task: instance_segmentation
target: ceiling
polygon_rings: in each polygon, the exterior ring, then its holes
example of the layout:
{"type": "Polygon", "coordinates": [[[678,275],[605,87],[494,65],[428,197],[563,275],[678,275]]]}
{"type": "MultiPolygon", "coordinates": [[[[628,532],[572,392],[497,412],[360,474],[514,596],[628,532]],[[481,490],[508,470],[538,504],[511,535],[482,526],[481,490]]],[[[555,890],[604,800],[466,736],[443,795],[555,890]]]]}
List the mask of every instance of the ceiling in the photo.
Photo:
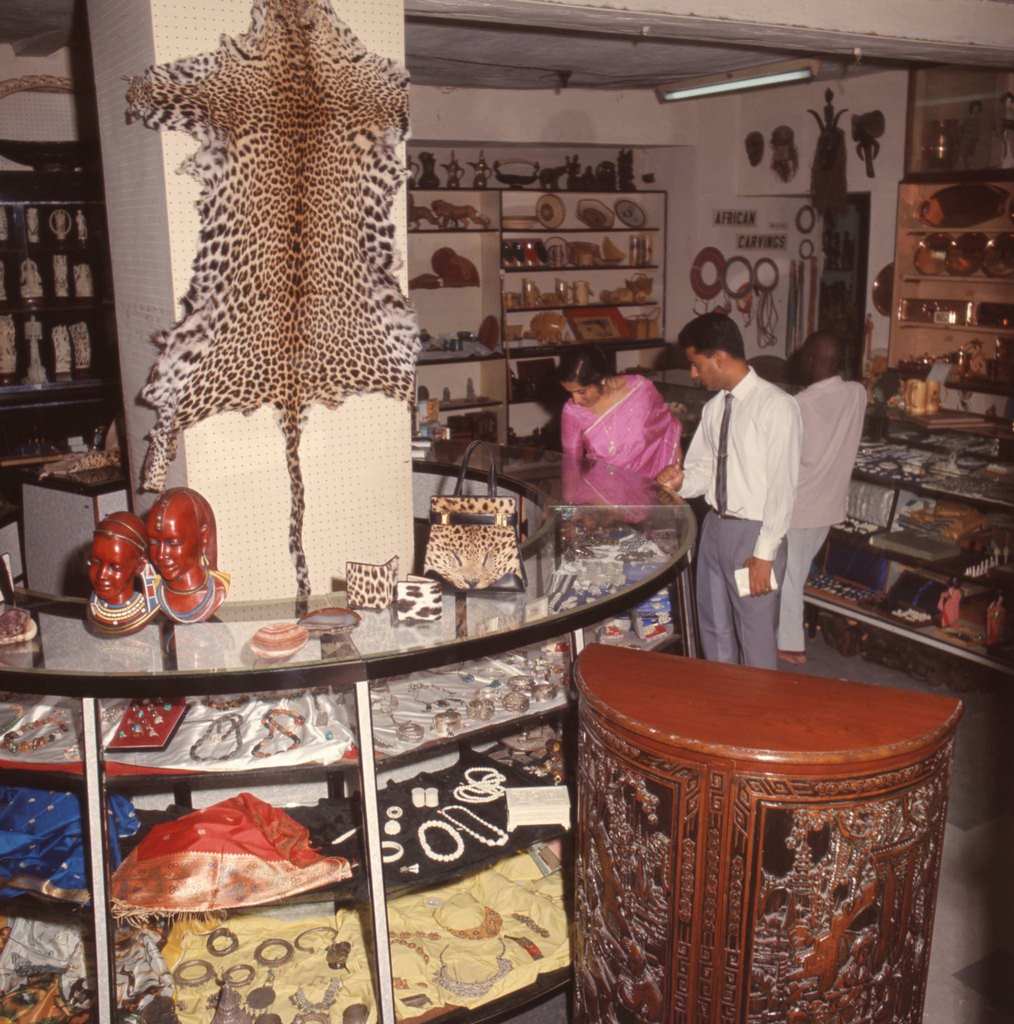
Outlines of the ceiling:
{"type": "MultiPolygon", "coordinates": [[[[561,86],[595,88],[637,88],[697,75],[726,71],[800,55],[806,40],[786,39],[783,34],[762,36],[765,45],[758,45],[757,37],[741,43],[666,38],[663,34],[638,35],[614,18],[607,21],[572,8],[566,24],[520,25],[502,11],[488,18],[454,17],[470,9],[434,0],[412,0],[406,20],[406,59],[413,81],[426,86],[541,89],[561,86]]],[[[19,56],[45,56],[70,43],[85,0],[0,0],[0,43],[10,43],[19,56]]],[[[913,57],[915,53],[878,53],[878,62],[863,61],[869,71],[890,64],[891,58],[913,57]]],[[[839,53],[826,71],[838,73],[846,59],[839,53]]],[[[817,48],[803,50],[808,55],[819,55],[817,48]]]]}

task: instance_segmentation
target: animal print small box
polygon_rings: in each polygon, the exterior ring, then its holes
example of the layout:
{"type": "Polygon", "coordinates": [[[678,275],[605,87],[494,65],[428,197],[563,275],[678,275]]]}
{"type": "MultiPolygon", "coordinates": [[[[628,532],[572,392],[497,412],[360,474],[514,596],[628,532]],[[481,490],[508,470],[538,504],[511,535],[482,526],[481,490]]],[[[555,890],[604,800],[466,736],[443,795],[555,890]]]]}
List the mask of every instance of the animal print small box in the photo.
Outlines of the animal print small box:
{"type": "Polygon", "coordinates": [[[388,562],[381,564],[346,562],[346,584],[348,607],[353,608],[381,609],[390,607],[393,601],[398,574],[399,559],[395,555],[388,562]]]}
{"type": "Polygon", "coordinates": [[[396,594],[395,609],[398,619],[405,622],[423,622],[440,620],[442,613],[442,587],[439,581],[423,577],[411,575],[396,584],[396,594]]]}

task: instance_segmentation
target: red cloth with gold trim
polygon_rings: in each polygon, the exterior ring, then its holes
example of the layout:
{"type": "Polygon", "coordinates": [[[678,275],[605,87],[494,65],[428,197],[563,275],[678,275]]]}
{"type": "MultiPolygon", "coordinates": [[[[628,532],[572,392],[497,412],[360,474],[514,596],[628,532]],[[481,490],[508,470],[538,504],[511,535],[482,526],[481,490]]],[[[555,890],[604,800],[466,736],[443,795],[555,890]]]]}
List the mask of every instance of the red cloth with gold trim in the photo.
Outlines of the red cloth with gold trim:
{"type": "Polygon", "coordinates": [[[343,857],[324,857],[309,846],[309,831],[283,812],[248,793],[242,793],[167,824],[156,825],[112,874],[111,899],[114,915],[139,920],[155,914],[200,913],[236,907],[254,906],[351,878],[351,864],[343,857]]]}

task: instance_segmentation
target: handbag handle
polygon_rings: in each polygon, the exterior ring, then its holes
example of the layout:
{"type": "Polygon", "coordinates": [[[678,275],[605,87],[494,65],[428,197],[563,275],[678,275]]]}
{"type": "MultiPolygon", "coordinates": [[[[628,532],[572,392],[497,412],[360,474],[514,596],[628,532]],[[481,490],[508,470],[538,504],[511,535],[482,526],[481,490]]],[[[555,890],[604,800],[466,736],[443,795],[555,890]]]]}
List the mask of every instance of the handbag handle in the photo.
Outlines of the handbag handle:
{"type": "MultiPolygon", "coordinates": [[[[486,441],[476,440],[468,445],[463,457],[457,482],[453,496],[461,498],[466,474],[469,467],[470,458],[477,449],[486,445],[486,441]]],[[[494,461],[491,455],[488,476],[488,492],[487,496],[491,498],[496,497],[497,491],[497,479],[494,461]]]]}

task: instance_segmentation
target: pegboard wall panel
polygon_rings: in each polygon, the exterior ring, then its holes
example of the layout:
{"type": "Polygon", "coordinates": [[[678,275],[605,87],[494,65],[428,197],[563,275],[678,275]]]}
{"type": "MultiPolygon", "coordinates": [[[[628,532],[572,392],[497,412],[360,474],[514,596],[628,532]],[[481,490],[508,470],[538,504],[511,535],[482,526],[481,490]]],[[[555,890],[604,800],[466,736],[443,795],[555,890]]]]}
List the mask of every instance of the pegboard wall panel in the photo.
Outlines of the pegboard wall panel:
{"type": "MultiPolygon", "coordinates": [[[[155,58],[150,5],[136,0],[89,0],[88,15],[93,54],[114,287],[122,389],[134,510],[143,510],[155,497],[137,490],[146,443],[144,439],[155,420],[154,411],[136,400],[157,354],[150,337],[175,320],[176,309],[171,270],[163,151],[160,136],[137,123],[125,123],[127,77],[141,73],[155,58]]],[[[185,483],[181,460],[170,467],[169,486],[185,483]]]]}
{"type": "MultiPolygon", "coordinates": [[[[187,290],[198,236],[197,181],[176,170],[195,151],[195,141],[179,132],[155,133],[137,124],[123,129],[124,75],[140,74],[147,66],[214,50],[222,33],[236,37],[250,27],[250,0],[90,0],[91,33],[104,53],[96,53],[106,162],[116,164],[116,195],[107,181],[132,475],[136,482],[154,415],[134,401],[156,354],[147,340],[154,331],[170,326],[180,314],[175,300],[187,290]]],[[[409,566],[412,555],[410,421],[404,405],[378,395],[353,397],[339,411],[311,408],[300,451],[306,491],[306,517],[303,536],[314,592],[330,590],[333,576],[343,576],[345,559],[384,561],[395,553],[409,566]]],[[[288,553],[290,498],[283,441],[272,411],[265,407],[249,417],[229,413],[213,417],[186,432],[168,484],[193,486],[212,502],[218,525],[220,566],[233,575],[231,594],[237,599],[269,597],[295,592],[295,575],[288,553]]],[[[333,0],[334,10],[372,51],[403,61],[404,17],[401,0],[333,0]]],[[[396,202],[399,244],[404,253],[404,202],[396,202]]],[[[153,496],[144,496],[134,504],[146,506],[153,496]]]]}
{"type": "MultiPolygon", "coordinates": [[[[406,406],[378,394],[352,397],[336,411],[315,406],[310,409],[299,450],[307,492],[303,538],[314,594],[331,591],[334,577],[344,577],[345,560],[384,562],[396,553],[402,566],[411,566],[413,546],[409,414],[406,406]]],[[[295,589],[295,573],[288,554],[289,484],[285,463],[283,438],[271,409],[263,408],[249,417],[233,413],[219,414],[188,430],[187,463],[188,485],[207,496],[215,512],[219,538],[219,566],[232,574],[230,595],[239,600],[291,594],[295,589]]]]}

